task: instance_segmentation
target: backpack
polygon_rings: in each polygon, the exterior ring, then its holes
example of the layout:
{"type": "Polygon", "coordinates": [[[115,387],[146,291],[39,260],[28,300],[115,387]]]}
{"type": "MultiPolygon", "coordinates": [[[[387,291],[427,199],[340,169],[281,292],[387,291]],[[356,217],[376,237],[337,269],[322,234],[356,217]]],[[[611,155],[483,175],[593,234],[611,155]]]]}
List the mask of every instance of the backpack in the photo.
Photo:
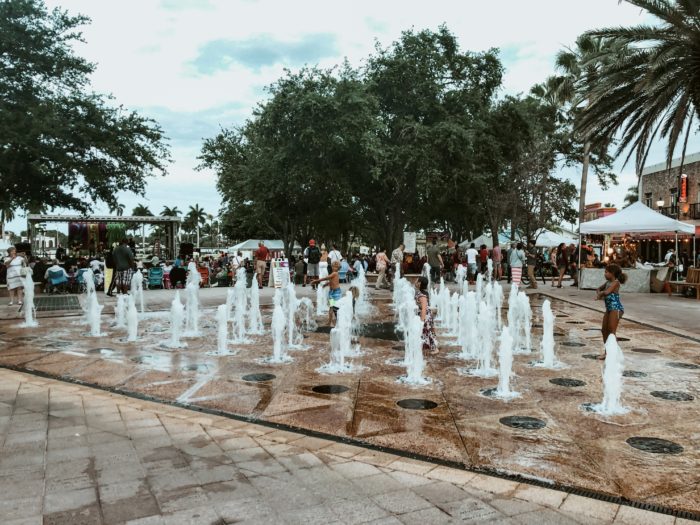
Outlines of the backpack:
{"type": "Polygon", "coordinates": [[[308,251],[308,262],[311,264],[318,264],[320,260],[321,254],[319,248],[314,246],[315,247],[310,247],[308,251]]]}

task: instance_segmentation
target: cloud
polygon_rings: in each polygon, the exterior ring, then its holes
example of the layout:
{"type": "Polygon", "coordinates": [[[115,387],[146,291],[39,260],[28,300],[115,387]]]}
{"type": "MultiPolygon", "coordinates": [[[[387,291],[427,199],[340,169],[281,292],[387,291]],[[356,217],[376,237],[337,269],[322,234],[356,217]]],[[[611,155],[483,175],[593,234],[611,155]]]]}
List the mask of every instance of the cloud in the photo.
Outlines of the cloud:
{"type": "Polygon", "coordinates": [[[197,10],[202,9],[210,10],[214,8],[213,4],[208,0],[161,0],[160,5],[163,8],[167,10],[176,10],[174,11],[193,9],[197,10]]]}
{"type": "Polygon", "coordinates": [[[322,58],[335,56],[339,54],[337,39],[335,35],[328,33],[307,34],[295,41],[281,41],[270,35],[256,35],[244,40],[235,40],[219,39],[210,41],[200,47],[198,54],[192,64],[199,73],[207,75],[229,69],[232,63],[237,63],[254,70],[258,70],[264,66],[270,66],[281,63],[288,65],[298,65],[315,62],[322,58]]]}

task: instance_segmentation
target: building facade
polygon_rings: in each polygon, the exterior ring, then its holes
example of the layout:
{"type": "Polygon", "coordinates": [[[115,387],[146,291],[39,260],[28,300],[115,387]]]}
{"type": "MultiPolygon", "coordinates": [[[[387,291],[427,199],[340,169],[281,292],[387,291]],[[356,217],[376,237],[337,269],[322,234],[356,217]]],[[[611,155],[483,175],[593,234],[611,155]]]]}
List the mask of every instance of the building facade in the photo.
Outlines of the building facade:
{"type": "Polygon", "coordinates": [[[681,158],[674,159],[669,171],[665,162],[647,167],[642,172],[639,196],[640,201],[649,207],[673,218],[686,222],[694,223],[696,227],[700,226],[700,152],[685,156],[681,172],[681,158]]]}
{"type": "Polygon", "coordinates": [[[594,220],[616,213],[617,208],[613,207],[608,207],[604,206],[600,203],[594,203],[585,205],[584,212],[584,222],[588,222],[594,220]]]}

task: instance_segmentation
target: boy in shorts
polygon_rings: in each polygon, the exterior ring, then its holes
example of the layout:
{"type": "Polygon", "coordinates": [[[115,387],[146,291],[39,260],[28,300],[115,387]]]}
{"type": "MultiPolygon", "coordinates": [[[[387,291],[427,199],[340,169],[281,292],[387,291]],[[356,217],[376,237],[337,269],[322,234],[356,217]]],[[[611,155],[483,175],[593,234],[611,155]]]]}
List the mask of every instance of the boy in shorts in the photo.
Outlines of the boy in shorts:
{"type": "Polygon", "coordinates": [[[329,325],[334,328],[335,324],[336,316],[338,310],[337,303],[342,297],[342,293],[340,288],[339,277],[340,261],[334,261],[331,266],[332,271],[328,276],[320,279],[315,279],[310,283],[314,285],[325,281],[329,281],[329,291],[328,295],[329,301],[329,325]]]}

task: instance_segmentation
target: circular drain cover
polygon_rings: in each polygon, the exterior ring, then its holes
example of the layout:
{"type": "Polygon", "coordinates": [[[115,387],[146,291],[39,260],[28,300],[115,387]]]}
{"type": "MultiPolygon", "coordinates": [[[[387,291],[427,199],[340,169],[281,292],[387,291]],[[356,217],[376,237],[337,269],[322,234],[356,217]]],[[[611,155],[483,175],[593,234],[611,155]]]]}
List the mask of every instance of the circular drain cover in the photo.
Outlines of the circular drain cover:
{"type": "Polygon", "coordinates": [[[683,452],[683,447],[673,442],[664,439],[645,437],[629,437],[626,441],[630,446],[636,449],[647,452],[661,454],[679,454],[683,452]]]}
{"type": "Polygon", "coordinates": [[[24,342],[28,342],[37,340],[38,338],[34,336],[19,336],[21,337],[17,337],[13,338],[13,341],[24,342]]]}
{"type": "Polygon", "coordinates": [[[192,364],[181,367],[181,370],[186,371],[207,372],[208,370],[208,366],[204,364],[192,364]]]}
{"type": "Polygon", "coordinates": [[[693,401],[695,397],[691,395],[684,392],[674,391],[652,391],[650,394],[655,397],[662,399],[674,401],[693,401]]]}
{"type": "Polygon", "coordinates": [[[660,353],[660,350],[649,348],[633,348],[632,351],[638,353],[651,354],[660,353]]]}
{"type": "Polygon", "coordinates": [[[396,346],[392,346],[392,350],[403,352],[405,351],[405,347],[402,345],[394,345],[396,346]]]}
{"type": "Polygon", "coordinates": [[[623,376],[625,377],[640,378],[647,377],[647,374],[643,372],[639,371],[631,370],[626,370],[623,372],[623,376]]]}
{"type": "Polygon", "coordinates": [[[560,317],[558,318],[566,317],[570,317],[569,315],[565,314],[556,314],[555,318],[556,317],[560,317]]]}
{"type": "Polygon", "coordinates": [[[316,330],[317,333],[330,333],[331,329],[331,327],[329,326],[319,326],[316,330]]]}
{"type": "Polygon", "coordinates": [[[495,388],[488,388],[490,389],[485,389],[481,390],[481,394],[487,397],[493,397],[496,392],[497,389],[495,388]]]}
{"type": "Polygon", "coordinates": [[[313,387],[312,390],[314,392],[324,394],[338,394],[343,393],[349,390],[348,386],[338,385],[319,385],[313,387]]]}
{"type": "Polygon", "coordinates": [[[534,328],[543,328],[543,325],[541,324],[532,324],[531,327],[534,328]]]}
{"type": "Polygon", "coordinates": [[[526,416],[507,416],[500,419],[499,422],[504,425],[514,428],[532,430],[544,428],[546,426],[546,422],[537,418],[526,416]]]}
{"type": "Polygon", "coordinates": [[[96,348],[88,350],[87,354],[101,354],[107,352],[107,353],[112,352],[116,351],[115,350],[111,348],[101,347],[103,348],[96,348]]]}
{"type": "Polygon", "coordinates": [[[554,378],[550,379],[550,383],[560,386],[569,387],[581,387],[586,385],[587,383],[581,380],[569,378],[554,378]]]}
{"type": "Polygon", "coordinates": [[[674,368],[685,369],[699,369],[700,365],[690,363],[678,362],[668,362],[667,365],[674,368]]]}
{"type": "Polygon", "coordinates": [[[572,341],[565,341],[561,343],[561,345],[569,347],[583,347],[586,345],[583,343],[572,341]]]}
{"type": "Polygon", "coordinates": [[[564,333],[560,332],[554,332],[553,335],[556,336],[560,337],[565,335],[564,333]]]}
{"type": "Polygon", "coordinates": [[[585,331],[593,331],[600,332],[601,330],[600,328],[592,327],[587,327],[589,328],[584,328],[585,331]]]}
{"type": "Polygon", "coordinates": [[[583,354],[581,357],[583,358],[595,360],[598,358],[598,354],[583,354]]]}
{"type": "Polygon", "coordinates": [[[253,373],[255,374],[250,374],[242,376],[243,381],[256,382],[260,382],[269,381],[275,379],[276,377],[275,375],[267,373],[253,373]]]}
{"type": "MultiPolygon", "coordinates": [[[[73,343],[66,341],[55,341],[48,343],[45,345],[46,347],[61,348],[69,347],[73,345],[73,343]]],[[[88,353],[92,352],[92,350],[88,352],[88,353]]],[[[95,349],[98,350],[102,350],[100,349],[95,349]]]]}
{"type": "Polygon", "coordinates": [[[567,324],[585,324],[585,322],[581,321],[566,321],[567,324]]]}
{"type": "Polygon", "coordinates": [[[405,399],[397,402],[397,405],[404,409],[419,410],[430,410],[435,408],[439,405],[433,401],[428,400],[424,399],[405,399]]]}
{"type": "Polygon", "coordinates": [[[617,341],[622,342],[626,341],[630,341],[630,339],[625,337],[617,337],[617,341]]]}

